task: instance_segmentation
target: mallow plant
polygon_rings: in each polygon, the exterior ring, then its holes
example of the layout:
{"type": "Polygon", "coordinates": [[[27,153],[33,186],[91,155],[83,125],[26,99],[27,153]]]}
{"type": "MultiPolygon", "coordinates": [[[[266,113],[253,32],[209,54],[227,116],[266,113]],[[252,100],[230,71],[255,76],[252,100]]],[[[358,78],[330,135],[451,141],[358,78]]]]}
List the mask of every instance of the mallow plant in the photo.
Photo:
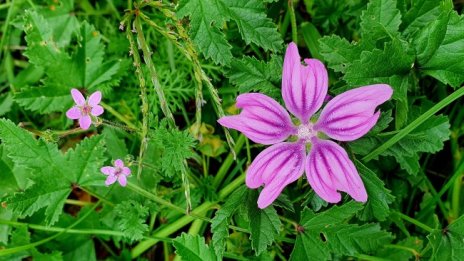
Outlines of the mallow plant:
{"type": "Polygon", "coordinates": [[[464,256],[463,178],[464,90],[464,22],[462,2],[447,0],[363,0],[341,1],[278,0],[76,1],[72,0],[28,1],[8,1],[0,4],[0,260],[441,260],[462,260],[464,256]]]}

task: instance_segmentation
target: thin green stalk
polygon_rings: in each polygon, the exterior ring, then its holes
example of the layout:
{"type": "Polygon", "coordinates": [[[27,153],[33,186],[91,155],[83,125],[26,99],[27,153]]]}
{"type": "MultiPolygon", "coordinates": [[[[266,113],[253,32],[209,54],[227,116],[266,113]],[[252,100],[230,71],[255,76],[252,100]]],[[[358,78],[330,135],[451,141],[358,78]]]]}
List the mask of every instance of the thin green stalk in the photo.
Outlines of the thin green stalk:
{"type": "Polygon", "coordinates": [[[414,224],[414,225],[423,229],[430,233],[432,233],[434,229],[425,224],[419,221],[404,214],[400,212],[396,212],[397,215],[402,219],[409,222],[410,223],[414,224]]]}
{"type": "Polygon", "coordinates": [[[292,32],[292,41],[296,43],[298,42],[297,26],[295,13],[294,9],[294,5],[293,0],[288,0],[288,8],[290,15],[291,26],[292,32]]]}
{"type": "Polygon", "coordinates": [[[386,245],[385,248],[397,249],[406,251],[410,252],[417,258],[421,257],[420,256],[420,253],[418,252],[414,249],[409,247],[398,245],[388,244],[390,245],[386,245]]]}
{"type": "Polygon", "coordinates": [[[15,1],[16,0],[12,0],[9,7],[8,6],[8,11],[5,22],[2,29],[2,36],[0,40],[0,60],[2,60],[2,58],[4,50],[4,45],[7,39],[9,39],[8,34],[9,26],[11,25],[10,20],[13,15],[13,11],[15,7],[14,3],[15,1]]]}
{"type": "Polygon", "coordinates": [[[93,206],[90,210],[77,220],[69,226],[63,230],[56,234],[41,240],[28,244],[16,247],[3,249],[4,250],[0,250],[0,256],[3,256],[30,249],[38,246],[48,242],[64,234],[69,230],[76,226],[80,223],[86,218],[100,205],[101,201],[98,202],[98,203],[93,206]]]}
{"type": "MultiPolygon", "coordinates": [[[[213,207],[217,203],[208,201],[203,203],[192,211],[190,215],[183,216],[172,223],[161,228],[154,233],[153,236],[160,237],[167,237],[176,232],[180,229],[194,220],[193,215],[198,216],[205,215],[207,211],[213,207]]],[[[244,181],[245,177],[244,173],[219,192],[219,201],[222,200],[239,187],[244,181]]],[[[142,241],[133,248],[131,252],[133,258],[136,258],[148,249],[155,244],[159,242],[159,240],[153,239],[142,241]]]]}
{"type": "Polygon", "coordinates": [[[95,203],[83,201],[70,199],[66,199],[65,202],[65,204],[80,206],[87,206],[92,205],[95,203]]]}
{"type": "Polygon", "coordinates": [[[138,130],[137,126],[132,123],[128,120],[122,115],[109,105],[103,102],[100,102],[100,104],[105,110],[109,112],[119,120],[123,122],[125,124],[130,128],[136,130],[138,130]]]}
{"type": "MultiPolygon", "coordinates": [[[[0,219],[0,224],[10,225],[15,227],[26,226],[31,229],[36,230],[50,232],[62,232],[68,234],[81,234],[100,235],[117,236],[122,237],[126,236],[124,232],[110,230],[96,229],[73,229],[57,227],[52,227],[34,224],[19,222],[7,220],[0,219]]],[[[145,239],[156,239],[162,241],[170,242],[173,240],[170,238],[159,238],[144,236],[145,239]]]]}
{"type": "Polygon", "coordinates": [[[439,102],[408,125],[387,141],[362,158],[362,161],[367,162],[377,157],[389,148],[411,132],[419,126],[436,113],[464,95],[464,87],[460,87],[460,88],[439,102]]]}
{"type": "MultiPolygon", "coordinates": [[[[213,181],[213,187],[214,187],[218,188],[221,183],[222,182],[230,167],[234,161],[234,155],[236,154],[230,153],[226,158],[221,166],[218,171],[213,181]]],[[[235,153],[238,153],[242,148],[246,140],[246,138],[244,135],[240,135],[236,142],[234,149],[235,153]]]]}

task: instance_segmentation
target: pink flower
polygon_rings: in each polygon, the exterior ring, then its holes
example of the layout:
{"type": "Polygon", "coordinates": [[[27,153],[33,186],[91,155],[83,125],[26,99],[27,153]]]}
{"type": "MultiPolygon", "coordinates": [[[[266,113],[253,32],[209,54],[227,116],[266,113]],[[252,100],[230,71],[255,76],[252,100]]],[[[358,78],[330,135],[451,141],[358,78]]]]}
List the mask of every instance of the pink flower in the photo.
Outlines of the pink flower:
{"type": "Polygon", "coordinates": [[[380,111],[375,111],[376,107],[389,99],[393,92],[390,86],[383,84],[375,84],[346,91],[330,100],[316,119],[315,113],[320,109],[327,96],[328,86],[328,75],[325,67],[318,59],[304,59],[305,65],[301,64],[297,46],[291,42],[286,51],[283,69],[282,94],[286,107],[298,120],[293,122],[288,112],[276,101],[265,95],[257,93],[242,94],[237,97],[236,107],[243,109],[239,115],[222,117],[217,121],[223,126],[238,130],[254,142],[272,146],[268,147],[257,156],[247,170],[246,185],[253,189],[264,186],[258,200],[258,207],[265,208],[273,202],[287,185],[295,181],[305,172],[308,182],[317,194],[327,202],[336,203],[341,200],[341,195],[338,191],[346,192],[357,201],[363,202],[367,201],[367,194],[363,183],[354,165],[343,148],[335,142],[326,138],[330,138],[340,141],[350,141],[358,139],[368,132],[376,123],[380,115],[380,111]],[[294,142],[286,141],[289,137],[293,137],[294,142]]]}
{"type": "Polygon", "coordinates": [[[121,159],[117,159],[114,163],[114,167],[108,166],[102,167],[101,170],[102,173],[108,176],[105,182],[106,185],[108,186],[114,183],[115,183],[117,179],[121,186],[126,186],[127,182],[127,176],[131,175],[131,170],[127,167],[125,167],[123,162],[121,159]]]}
{"type": "Polygon", "coordinates": [[[91,115],[95,117],[101,115],[104,111],[103,107],[99,105],[102,96],[100,91],[97,91],[90,95],[87,101],[79,90],[72,88],[71,93],[72,97],[76,104],[76,105],[71,108],[66,112],[66,116],[70,119],[74,120],[79,118],[79,124],[81,128],[85,130],[89,128],[92,122],[91,115]]]}

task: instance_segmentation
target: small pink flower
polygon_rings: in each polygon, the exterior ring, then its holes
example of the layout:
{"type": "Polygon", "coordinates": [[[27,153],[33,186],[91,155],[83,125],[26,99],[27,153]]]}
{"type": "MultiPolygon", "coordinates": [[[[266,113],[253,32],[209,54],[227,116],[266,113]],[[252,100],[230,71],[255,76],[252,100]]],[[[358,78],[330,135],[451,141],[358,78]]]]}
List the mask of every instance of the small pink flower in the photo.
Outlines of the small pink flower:
{"type": "Polygon", "coordinates": [[[66,112],[66,116],[70,119],[74,120],[77,119],[79,120],[79,124],[82,129],[87,130],[90,126],[92,122],[91,115],[95,117],[101,115],[104,111],[103,107],[99,105],[102,97],[101,92],[97,91],[90,95],[87,101],[79,90],[72,88],[71,93],[72,97],[76,104],[76,105],[71,108],[66,112]]]}
{"type": "Polygon", "coordinates": [[[328,85],[328,75],[325,67],[318,59],[304,59],[305,65],[301,64],[300,56],[297,47],[294,43],[290,43],[286,51],[283,69],[282,94],[287,109],[298,119],[296,126],[287,111],[277,102],[268,96],[257,93],[242,94],[237,97],[236,107],[243,109],[239,115],[222,117],[217,121],[223,126],[238,130],[255,142],[271,146],[258,155],[247,170],[246,185],[253,189],[264,186],[258,200],[258,207],[265,208],[273,202],[287,185],[295,181],[305,172],[308,182],[317,194],[327,202],[336,203],[341,200],[341,195],[338,191],[346,192],[357,201],[363,202],[367,201],[367,194],[363,183],[353,163],[344,149],[335,142],[326,138],[330,138],[340,141],[353,141],[365,135],[376,123],[380,115],[380,111],[375,111],[376,107],[389,99],[393,92],[391,86],[384,84],[376,84],[349,90],[329,100],[317,120],[314,115],[322,106],[327,97],[328,85]],[[291,136],[295,137],[295,142],[283,142],[291,136]]]}
{"type": "Polygon", "coordinates": [[[131,170],[127,167],[125,167],[123,162],[121,159],[117,159],[114,163],[114,167],[108,166],[102,167],[101,170],[102,173],[108,176],[105,182],[106,185],[108,186],[114,183],[115,183],[117,179],[121,186],[125,187],[127,183],[127,176],[131,175],[131,170]]]}

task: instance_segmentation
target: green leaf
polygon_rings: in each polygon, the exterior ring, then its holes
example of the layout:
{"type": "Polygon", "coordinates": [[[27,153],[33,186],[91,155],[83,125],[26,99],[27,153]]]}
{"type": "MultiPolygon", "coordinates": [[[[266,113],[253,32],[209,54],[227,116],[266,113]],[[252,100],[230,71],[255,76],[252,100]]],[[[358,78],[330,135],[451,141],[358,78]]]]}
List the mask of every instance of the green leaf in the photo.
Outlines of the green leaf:
{"type": "Polygon", "coordinates": [[[431,260],[445,260],[456,261],[461,260],[464,255],[464,248],[463,244],[464,240],[464,216],[461,216],[450,225],[444,229],[436,229],[427,237],[430,242],[432,246],[433,251],[432,255],[431,260]]]}
{"type": "Polygon", "coordinates": [[[375,49],[372,51],[363,51],[361,54],[360,59],[353,62],[347,69],[344,78],[345,81],[352,86],[360,86],[379,83],[388,83],[394,90],[393,96],[392,98],[397,100],[406,101],[407,90],[409,73],[414,62],[414,55],[411,54],[409,50],[409,46],[403,41],[397,39],[391,42],[386,43],[383,50],[375,49]]]}
{"type": "Polygon", "coordinates": [[[153,137],[151,140],[161,152],[160,164],[163,172],[168,177],[172,177],[175,173],[179,173],[183,165],[183,161],[194,156],[193,148],[195,144],[195,139],[190,135],[188,131],[182,131],[175,129],[167,129],[166,125],[164,120],[160,125],[157,130],[153,132],[153,137]]]}
{"type": "Polygon", "coordinates": [[[197,0],[185,1],[180,1],[179,8],[177,14],[180,18],[188,16],[190,17],[190,34],[192,39],[206,58],[211,58],[215,63],[228,64],[232,58],[231,48],[230,44],[226,41],[224,34],[219,30],[223,25],[226,20],[224,16],[225,11],[221,1],[209,0],[197,0]]]}
{"type": "Polygon", "coordinates": [[[359,161],[355,159],[355,164],[358,171],[362,179],[366,189],[368,196],[368,200],[365,206],[362,210],[358,212],[358,217],[362,220],[371,220],[374,218],[380,221],[384,221],[389,215],[390,211],[389,205],[394,201],[395,197],[392,195],[390,190],[386,189],[384,184],[373,171],[368,168],[359,161]]]}
{"type": "Polygon", "coordinates": [[[449,22],[446,31],[446,33],[440,45],[433,54],[428,52],[428,56],[432,56],[426,62],[419,65],[422,72],[433,77],[446,84],[448,84],[455,88],[460,86],[464,81],[464,76],[462,72],[464,69],[464,62],[461,58],[461,55],[464,51],[464,32],[461,30],[464,26],[464,17],[459,16],[454,10],[450,15],[449,22]]]}
{"type": "Polygon", "coordinates": [[[275,26],[271,19],[267,18],[263,3],[259,0],[230,0],[223,2],[227,7],[229,17],[237,23],[239,30],[246,44],[254,43],[266,50],[272,50],[275,52],[281,50],[283,42],[280,35],[277,31],[275,26]]]}
{"type": "MultiPolygon", "coordinates": [[[[393,156],[400,164],[403,169],[407,170],[409,174],[413,175],[417,174],[418,168],[416,168],[417,164],[412,162],[414,160],[417,162],[419,160],[418,153],[426,152],[429,153],[434,153],[442,149],[444,145],[444,141],[448,140],[450,134],[448,118],[445,116],[433,116],[426,121],[409,134],[379,155],[388,156],[393,156]]],[[[350,143],[349,145],[356,154],[366,155],[371,151],[395,134],[389,134],[387,135],[366,136],[350,143]]]]}
{"type": "MultiPolygon", "coordinates": [[[[65,155],[60,152],[55,144],[49,143],[41,139],[36,140],[26,131],[16,126],[13,122],[4,119],[0,119],[0,135],[3,145],[6,150],[8,156],[14,163],[16,167],[20,167],[28,170],[29,174],[28,178],[32,180],[33,184],[24,191],[8,195],[5,200],[14,213],[22,217],[31,215],[45,207],[45,222],[50,225],[56,222],[62,213],[64,203],[70,193],[73,184],[89,183],[94,179],[98,179],[98,172],[104,161],[103,154],[104,152],[102,140],[102,136],[95,136],[83,141],[65,155]]],[[[18,175],[17,179],[24,179],[21,172],[13,174],[18,175]]],[[[103,175],[101,175],[101,184],[103,184],[103,175]]]]}
{"type": "Polygon", "coordinates": [[[282,60],[274,56],[268,63],[260,61],[253,57],[245,57],[241,59],[233,59],[230,65],[231,66],[227,73],[230,80],[234,85],[237,85],[241,93],[246,93],[254,91],[264,93],[272,97],[276,97],[280,96],[280,88],[275,87],[280,84],[282,67],[282,60]]]}
{"type": "Polygon", "coordinates": [[[132,200],[128,200],[116,205],[114,211],[116,215],[116,227],[123,232],[126,237],[133,241],[139,240],[143,238],[143,234],[148,230],[148,226],[146,223],[146,221],[149,211],[148,207],[144,206],[137,202],[132,200]]]}
{"type": "MultiPolygon", "coordinates": [[[[413,0],[413,6],[407,12],[402,19],[403,21],[402,27],[404,28],[404,34],[409,35],[413,34],[417,31],[423,28],[428,25],[431,21],[435,21],[443,12],[448,12],[453,9],[453,5],[451,1],[447,0],[413,0]]],[[[434,37],[433,34],[429,36],[434,37]]]]}
{"type": "Polygon", "coordinates": [[[181,260],[190,261],[215,261],[216,257],[213,250],[208,247],[205,242],[204,238],[197,235],[195,236],[183,233],[182,235],[173,240],[173,244],[176,249],[176,253],[183,259],[181,260]]]}
{"type": "Polygon", "coordinates": [[[242,186],[229,196],[227,200],[220,209],[216,212],[215,216],[212,220],[211,227],[211,232],[213,233],[212,240],[212,245],[214,249],[215,253],[218,258],[222,258],[225,246],[226,239],[229,235],[229,220],[238,208],[244,201],[248,191],[246,187],[242,186]]]}
{"type": "Polygon", "coordinates": [[[330,260],[331,254],[351,256],[358,253],[372,253],[385,244],[388,244],[392,239],[390,233],[381,230],[379,224],[365,224],[361,226],[354,224],[344,223],[363,208],[362,204],[354,202],[350,202],[340,206],[335,206],[323,212],[315,214],[312,210],[305,208],[302,213],[297,238],[294,249],[289,260],[307,260],[315,258],[325,260],[330,260]]]}
{"type": "Polygon", "coordinates": [[[360,55],[361,55],[361,51],[359,47],[349,43],[346,39],[341,38],[335,34],[331,36],[325,36],[319,40],[321,52],[321,54],[324,58],[324,61],[328,62],[328,67],[335,71],[344,73],[349,66],[356,60],[358,60],[360,55]]]}
{"type": "Polygon", "coordinates": [[[442,43],[445,37],[447,29],[448,22],[450,17],[449,13],[442,13],[439,17],[420,29],[415,36],[413,40],[413,46],[415,47],[416,51],[417,58],[416,59],[419,65],[425,64],[432,58],[434,54],[442,43]]]}
{"type": "Polygon", "coordinates": [[[60,85],[50,84],[41,88],[35,87],[29,87],[21,89],[21,92],[15,94],[15,101],[20,105],[29,110],[33,111],[37,111],[41,113],[48,113],[56,111],[61,111],[67,108],[72,106],[72,99],[70,95],[70,89],[64,88],[60,85]]]}
{"type": "Polygon", "coordinates": [[[401,23],[401,14],[397,7],[397,0],[377,0],[375,1],[370,1],[367,6],[367,10],[362,13],[361,18],[361,32],[363,41],[371,41],[374,43],[378,41],[383,38],[390,38],[398,34],[398,30],[401,23]]]}
{"type": "Polygon", "coordinates": [[[270,206],[264,209],[260,209],[257,207],[258,191],[254,190],[250,190],[248,195],[247,202],[247,215],[249,223],[249,228],[251,233],[250,237],[252,245],[252,249],[254,249],[257,256],[267,249],[267,246],[271,245],[274,241],[276,236],[279,232],[281,224],[280,220],[276,211],[272,206],[270,206]]]}
{"type": "Polygon", "coordinates": [[[90,138],[86,138],[82,141],[73,149],[68,150],[66,154],[66,158],[68,162],[73,162],[72,168],[70,170],[71,181],[76,184],[83,185],[92,185],[93,183],[102,184],[105,177],[100,171],[100,169],[104,164],[105,160],[104,153],[105,152],[103,139],[103,135],[95,135],[90,138]]]}

